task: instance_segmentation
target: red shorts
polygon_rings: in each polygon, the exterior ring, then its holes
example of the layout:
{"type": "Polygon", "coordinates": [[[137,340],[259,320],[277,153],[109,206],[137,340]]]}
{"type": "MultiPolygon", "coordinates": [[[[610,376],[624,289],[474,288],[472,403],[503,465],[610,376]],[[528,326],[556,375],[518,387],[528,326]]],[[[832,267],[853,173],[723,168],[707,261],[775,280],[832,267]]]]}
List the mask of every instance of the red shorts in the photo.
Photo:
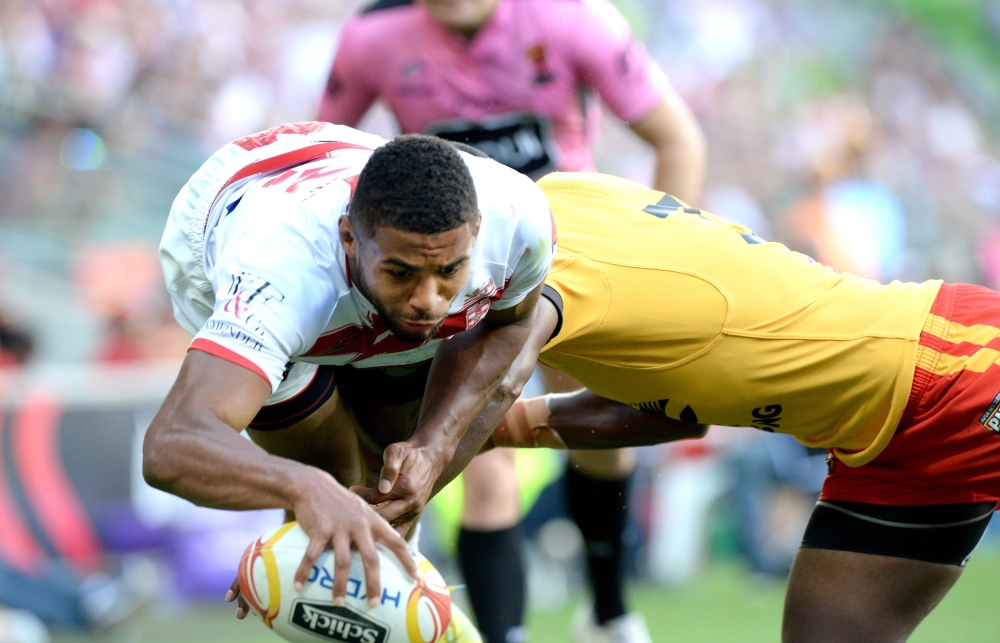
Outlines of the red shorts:
{"type": "Polygon", "coordinates": [[[896,433],[884,451],[868,464],[854,469],[834,460],[819,498],[887,505],[929,505],[1000,501],[1000,293],[982,287],[962,284],[945,284],[937,297],[921,335],[912,390],[896,433]]]}

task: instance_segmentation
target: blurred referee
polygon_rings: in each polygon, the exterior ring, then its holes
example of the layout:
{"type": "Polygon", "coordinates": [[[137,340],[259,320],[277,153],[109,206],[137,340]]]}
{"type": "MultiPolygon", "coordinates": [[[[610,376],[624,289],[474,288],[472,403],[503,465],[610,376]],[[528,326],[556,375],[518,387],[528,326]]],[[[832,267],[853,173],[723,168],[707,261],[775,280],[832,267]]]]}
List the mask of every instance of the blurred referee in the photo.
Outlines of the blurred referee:
{"type": "MultiPolygon", "coordinates": [[[[502,163],[536,179],[551,171],[594,171],[591,147],[601,118],[594,93],[656,151],[655,188],[694,204],[698,199],[705,168],[705,142],[695,118],[641,44],[635,41],[623,16],[606,0],[419,0],[378,0],[344,26],[319,116],[324,121],[355,126],[377,99],[390,108],[403,132],[422,132],[471,145],[502,163]]],[[[524,640],[525,574],[521,557],[520,506],[512,450],[498,449],[475,458],[465,472],[465,502],[458,554],[479,627],[488,643],[517,643],[524,640]]],[[[586,541],[589,577],[594,596],[593,610],[579,614],[573,629],[577,643],[648,643],[650,638],[640,614],[628,613],[623,599],[622,536],[627,517],[628,484],[635,464],[629,451],[573,452],[566,480],[568,506],[586,541]]],[[[552,387],[573,390],[572,383],[548,377],[552,387]]]]}

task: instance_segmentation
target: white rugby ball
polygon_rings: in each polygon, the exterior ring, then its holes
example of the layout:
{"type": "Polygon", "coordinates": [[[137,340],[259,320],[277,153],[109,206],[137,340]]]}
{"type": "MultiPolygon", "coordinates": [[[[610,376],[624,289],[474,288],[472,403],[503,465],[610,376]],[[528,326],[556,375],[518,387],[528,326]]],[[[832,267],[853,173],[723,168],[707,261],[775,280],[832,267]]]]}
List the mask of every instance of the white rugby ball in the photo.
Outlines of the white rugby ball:
{"type": "Polygon", "coordinates": [[[345,606],[335,607],[332,598],[334,556],[332,550],[324,551],[312,568],[307,582],[300,593],[294,589],[294,575],[310,541],[303,529],[294,521],[266,532],[249,545],[242,558],[238,575],[240,590],[256,615],[279,636],[294,643],[435,643],[445,633],[451,618],[451,598],[445,582],[433,565],[419,554],[414,554],[424,576],[419,583],[408,575],[394,554],[379,548],[382,594],[380,604],[374,608],[368,605],[363,566],[359,553],[353,550],[345,606]]]}

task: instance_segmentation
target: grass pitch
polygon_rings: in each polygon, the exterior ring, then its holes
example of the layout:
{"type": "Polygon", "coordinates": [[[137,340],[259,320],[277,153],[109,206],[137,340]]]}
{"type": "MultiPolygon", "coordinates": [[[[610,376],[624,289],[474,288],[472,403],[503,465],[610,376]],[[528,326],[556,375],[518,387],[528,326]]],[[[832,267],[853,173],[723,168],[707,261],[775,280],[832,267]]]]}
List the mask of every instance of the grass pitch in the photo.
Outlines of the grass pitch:
{"type": "MultiPolygon", "coordinates": [[[[688,643],[777,643],[780,639],[780,624],[784,584],[777,582],[759,582],[742,572],[737,563],[716,563],[690,586],[672,590],[646,585],[634,585],[630,592],[631,604],[645,615],[655,642],[688,643]]],[[[188,607],[155,606],[126,625],[111,633],[89,636],[56,632],[53,643],[276,643],[281,640],[255,621],[236,621],[231,607],[223,605],[220,598],[219,604],[188,607]]],[[[939,643],[943,641],[960,641],[964,643],[994,643],[1000,640],[1000,613],[996,598],[1000,593],[1000,551],[975,555],[959,583],[910,639],[911,643],[939,643]]],[[[530,613],[528,622],[533,643],[571,643],[569,628],[574,606],[530,613]]]]}

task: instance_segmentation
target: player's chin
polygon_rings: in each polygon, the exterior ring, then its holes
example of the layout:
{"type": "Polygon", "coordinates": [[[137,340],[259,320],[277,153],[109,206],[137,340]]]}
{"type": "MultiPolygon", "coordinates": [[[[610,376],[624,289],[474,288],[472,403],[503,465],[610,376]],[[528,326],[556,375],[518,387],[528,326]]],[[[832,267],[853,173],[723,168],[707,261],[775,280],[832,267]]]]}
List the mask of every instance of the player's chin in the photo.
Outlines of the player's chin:
{"type": "Polygon", "coordinates": [[[422,322],[414,323],[403,320],[399,320],[394,325],[393,334],[403,341],[414,343],[421,343],[432,339],[437,333],[443,325],[443,320],[429,324],[422,322]]]}

